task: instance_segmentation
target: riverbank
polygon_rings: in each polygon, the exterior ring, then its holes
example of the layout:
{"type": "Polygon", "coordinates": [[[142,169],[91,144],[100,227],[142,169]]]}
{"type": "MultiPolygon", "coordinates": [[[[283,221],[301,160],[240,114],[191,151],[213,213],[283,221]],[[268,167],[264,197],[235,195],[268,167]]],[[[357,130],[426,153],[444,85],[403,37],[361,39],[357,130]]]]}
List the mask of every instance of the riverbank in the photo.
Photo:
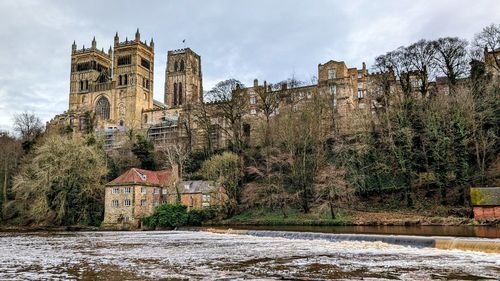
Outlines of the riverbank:
{"type": "Polygon", "coordinates": [[[316,213],[305,214],[297,210],[289,210],[285,216],[280,211],[262,210],[249,210],[232,217],[213,224],[213,225],[232,226],[240,225],[267,226],[367,226],[411,226],[415,225],[430,226],[461,226],[468,225],[473,226],[477,225],[492,226],[500,226],[500,220],[480,221],[465,217],[449,216],[431,216],[421,215],[409,212],[393,212],[381,211],[377,212],[373,211],[345,211],[344,213],[336,215],[335,219],[331,219],[328,214],[316,213]]]}

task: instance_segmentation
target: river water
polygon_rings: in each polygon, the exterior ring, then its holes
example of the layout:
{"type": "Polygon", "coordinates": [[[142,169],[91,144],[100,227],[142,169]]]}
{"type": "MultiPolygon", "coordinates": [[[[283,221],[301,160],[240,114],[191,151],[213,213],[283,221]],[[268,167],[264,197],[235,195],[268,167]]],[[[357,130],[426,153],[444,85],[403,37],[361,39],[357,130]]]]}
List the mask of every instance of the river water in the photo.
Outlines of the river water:
{"type": "Polygon", "coordinates": [[[98,232],[0,233],[0,280],[167,280],[233,280],[241,279],[268,280],[284,279],[289,280],[447,280],[497,280],[500,275],[500,254],[408,247],[375,242],[307,240],[214,233],[191,231],[169,231],[165,232],[98,232]]]}

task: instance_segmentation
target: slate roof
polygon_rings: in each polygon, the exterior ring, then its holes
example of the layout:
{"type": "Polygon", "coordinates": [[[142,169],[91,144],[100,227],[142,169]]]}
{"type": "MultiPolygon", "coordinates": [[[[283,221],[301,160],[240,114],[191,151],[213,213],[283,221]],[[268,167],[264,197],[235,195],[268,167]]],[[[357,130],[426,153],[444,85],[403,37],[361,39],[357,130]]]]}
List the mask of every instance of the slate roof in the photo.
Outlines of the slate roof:
{"type": "Polygon", "coordinates": [[[153,171],[135,168],[131,168],[131,169],[127,171],[106,185],[114,185],[137,184],[159,186],[163,186],[167,185],[172,175],[172,172],[167,170],[159,171],[153,171]]]}
{"type": "Polygon", "coordinates": [[[199,180],[195,181],[183,181],[179,183],[179,189],[180,193],[186,194],[199,193],[209,193],[213,191],[217,188],[216,187],[215,183],[210,181],[204,181],[199,180]]]}

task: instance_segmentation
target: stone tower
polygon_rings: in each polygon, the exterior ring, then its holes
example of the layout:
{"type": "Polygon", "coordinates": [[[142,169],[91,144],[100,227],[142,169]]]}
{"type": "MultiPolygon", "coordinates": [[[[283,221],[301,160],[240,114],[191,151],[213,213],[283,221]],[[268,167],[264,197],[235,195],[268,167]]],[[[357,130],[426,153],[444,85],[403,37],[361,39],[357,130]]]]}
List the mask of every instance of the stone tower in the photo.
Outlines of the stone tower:
{"type": "Polygon", "coordinates": [[[179,50],[168,51],[166,70],[164,103],[172,108],[181,107],[187,104],[202,102],[203,98],[201,62],[200,56],[198,55],[189,48],[179,50]]]}
{"type": "Polygon", "coordinates": [[[115,84],[114,98],[116,106],[113,114],[117,122],[130,128],[137,128],[148,120],[143,120],[142,112],[153,107],[154,61],[154,44],[152,38],[148,46],[147,41],[141,42],[139,30],[137,29],[134,40],[128,40],[128,37],[124,42],[120,42],[118,34],[115,35],[114,42],[113,69],[113,80],[115,84]]]}
{"type": "Polygon", "coordinates": [[[86,48],[83,45],[82,49],[78,49],[75,41],[72,46],[71,59],[70,83],[69,106],[69,110],[74,111],[78,110],[83,111],[90,110],[92,105],[92,95],[91,93],[95,91],[101,75],[109,74],[111,73],[112,61],[111,52],[106,53],[102,50],[98,50],[96,41],[94,36],[90,48],[86,48]]]}

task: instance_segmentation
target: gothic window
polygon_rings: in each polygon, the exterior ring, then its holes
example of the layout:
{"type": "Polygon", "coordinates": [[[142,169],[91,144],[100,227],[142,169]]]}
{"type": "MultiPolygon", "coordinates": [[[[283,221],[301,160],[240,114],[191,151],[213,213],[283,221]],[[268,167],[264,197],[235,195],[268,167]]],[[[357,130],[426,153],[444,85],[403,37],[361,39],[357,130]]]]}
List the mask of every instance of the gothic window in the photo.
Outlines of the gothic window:
{"type": "Polygon", "coordinates": [[[173,105],[176,106],[177,104],[177,83],[174,83],[174,87],[173,100],[173,105]]]}
{"type": "Polygon", "coordinates": [[[83,89],[83,84],[84,86],[83,81],[80,81],[79,84],[79,90],[82,91],[83,89]]]}
{"type": "Polygon", "coordinates": [[[178,70],[178,64],[177,60],[174,64],[174,71],[177,72],[178,70]]]}
{"type": "Polygon", "coordinates": [[[88,90],[88,86],[89,86],[88,80],[85,80],[85,89],[88,90]]]}
{"type": "Polygon", "coordinates": [[[147,60],[143,58],[141,58],[141,66],[146,67],[144,68],[150,69],[150,62],[147,60]]]}
{"type": "Polygon", "coordinates": [[[117,76],[119,77],[118,85],[122,85],[122,76],[121,75],[117,76]]]}
{"type": "Polygon", "coordinates": [[[185,61],[181,60],[180,65],[180,71],[183,71],[184,69],[184,62],[185,61]]]}
{"type": "Polygon", "coordinates": [[[180,106],[183,102],[182,84],[183,83],[179,83],[178,86],[179,103],[180,106]]]}
{"type": "Polygon", "coordinates": [[[96,111],[97,116],[104,120],[108,120],[110,117],[110,104],[107,98],[103,96],[104,97],[100,97],[96,104],[95,113],[96,111]]]}
{"type": "Polygon", "coordinates": [[[146,89],[149,89],[150,88],[149,81],[150,80],[146,79],[146,89]]]}
{"type": "Polygon", "coordinates": [[[131,55],[126,55],[128,56],[122,56],[118,57],[117,65],[119,66],[124,65],[130,65],[131,63],[131,55]]]}
{"type": "Polygon", "coordinates": [[[124,79],[123,80],[123,84],[126,85],[128,84],[128,76],[126,73],[123,77],[124,79]]]}

